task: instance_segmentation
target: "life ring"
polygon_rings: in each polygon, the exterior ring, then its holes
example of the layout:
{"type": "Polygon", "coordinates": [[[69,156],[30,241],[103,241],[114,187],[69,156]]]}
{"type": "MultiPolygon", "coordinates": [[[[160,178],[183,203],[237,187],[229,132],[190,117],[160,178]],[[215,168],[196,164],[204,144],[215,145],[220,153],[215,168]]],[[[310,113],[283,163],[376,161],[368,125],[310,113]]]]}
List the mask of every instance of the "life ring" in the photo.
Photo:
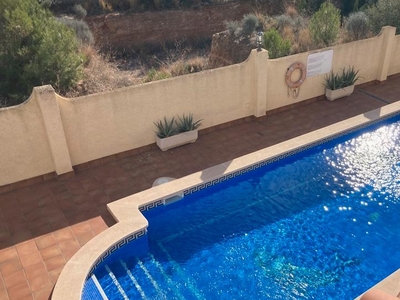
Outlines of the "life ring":
{"type": "Polygon", "coordinates": [[[300,62],[295,62],[297,63],[293,63],[287,70],[286,77],[285,76],[286,82],[289,88],[293,88],[294,89],[300,87],[303,82],[305,81],[306,75],[306,68],[304,64],[300,62]],[[301,72],[301,76],[299,80],[295,82],[292,81],[291,76],[294,70],[297,70],[298,68],[301,72]]]}

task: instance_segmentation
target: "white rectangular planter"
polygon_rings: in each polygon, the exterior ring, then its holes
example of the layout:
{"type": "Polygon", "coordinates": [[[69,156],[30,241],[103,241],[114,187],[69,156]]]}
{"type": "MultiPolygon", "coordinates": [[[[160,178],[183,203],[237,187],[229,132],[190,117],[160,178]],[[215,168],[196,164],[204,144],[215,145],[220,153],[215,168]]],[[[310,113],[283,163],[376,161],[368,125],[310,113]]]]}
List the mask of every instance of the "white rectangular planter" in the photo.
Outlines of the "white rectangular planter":
{"type": "Polygon", "coordinates": [[[198,136],[198,130],[197,129],[191,131],[179,133],[179,134],[164,138],[160,138],[156,135],[156,142],[159,148],[163,151],[186,144],[195,142],[197,140],[198,136]]]}
{"type": "Polygon", "coordinates": [[[326,88],[326,98],[331,101],[335,100],[336,99],[351,95],[353,93],[354,89],[354,85],[353,85],[335,90],[331,90],[326,88]]]}

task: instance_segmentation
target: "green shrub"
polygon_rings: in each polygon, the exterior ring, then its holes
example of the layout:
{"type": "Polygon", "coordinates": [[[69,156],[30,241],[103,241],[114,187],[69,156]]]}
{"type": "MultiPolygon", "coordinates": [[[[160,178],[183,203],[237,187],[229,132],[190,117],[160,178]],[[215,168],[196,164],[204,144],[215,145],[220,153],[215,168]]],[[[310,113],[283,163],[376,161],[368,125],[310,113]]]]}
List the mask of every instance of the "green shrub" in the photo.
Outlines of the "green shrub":
{"type": "Polygon", "coordinates": [[[77,19],[81,20],[85,18],[87,14],[87,11],[79,4],[74,4],[73,9],[73,10],[75,14],[77,19]]]}
{"type": "Polygon", "coordinates": [[[255,30],[258,25],[258,21],[257,17],[253,14],[248,14],[243,17],[242,24],[241,35],[244,36],[250,36],[255,30]]]}
{"type": "Polygon", "coordinates": [[[57,18],[58,21],[75,31],[76,36],[81,43],[81,44],[88,45],[93,45],[94,43],[94,38],[90,29],[86,22],[82,20],[79,20],[67,18],[57,18]]]}
{"type": "Polygon", "coordinates": [[[225,26],[230,34],[232,35],[233,34],[238,37],[247,37],[252,35],[256,28],[259,24],[259,20],[255,14],[246,14],[240,22],[238,21],[226,21],[224,22],[225,26]]]}
{"type": "Polygon", "coordinates": [[[268,51],[269,57],[273,59],[274,58],[276,58],[286,56],[290,54],[290,41],[286,40],[282,38],[277,30],[273,28],[271,28],[271,29],[264,33],[264,46],[268,51]]]}
{"type": "Polygon", "coordinates": [[[39,0],[39,4],[43,7],[46,8],[50,8],[52,6],[53,2],[53,0],[39,0]]]}
{"type": "Polygon", "coordinates": [[[146,78],[145,77],[144,82],[150,82],[164,79],[171,78],[172,76],[171,74],[167,72],[162,70],[158,71],[156,69],[152,68],[148,71],[146,78]]]}
{"type": "Polygon", "coordinates": [[[49,11],[40,6],[36,0],[1,0],[0,5],[0,66],[0,96],[22,100],[31,93],[34,86],[50,84],[58,91],[64,91],[73,85],[81,78],[83,61],[78,49],[78,44],[73,32],[55,19],[49,11]]]}
{"type": "Polygon", "coordinates": [[[381,28],[388,25],[396,27],[396,33],[399,34],[400,32],[400,0],[379,0],[376,4],[366,10],[366,13],[369,18],[370,23],[372,31],[376,34],[380,32],[381,28]]]}
{"type": "Polygon", "coordinates": [[[286,14],[282,14],[275,17],[276,23],[276,27],[281,33],[285,27],[293,27],[293,18],[290,16],[286,14]]]}
{"type": "Polygon", "coordinates": [[[294,33],[298,34],[299,31],[307,26],[307,20],[295,11],[295,14],[290,15],[286,13],[287,14],[282,14],[275,17],[275,21],[276,25],[275,26],[281,34],[283,33],[286,28],[290,28],[292,29],[294,33]]]}
{"type": "MultiPolygon", "coordinates": [[[[296,6],[299,11],[308,15],[311,15],[319,9],[324,0],[300,0],[296,1],[296,6]]],[[[348,0],[344,0],[346,1],[348,0]]]]}
{"type": "Polygon", "coordinates": [[[236,35],[240,34],[241,26],[240,22],[236,21],[225,21],[224,23],[226,28],[231,35],[236,35]]]}
{"type": "Polygon", "coordinates": [[[348,18],[345,25],[345,28],[351,40],[356,40],[363,39],[367,37],[369,32],[369,23],[367,15],[363,12],[357,12],[355,13],[351,13],[348,18]]]}
{"type": "Polygon", "coordinates": [[[322,4],[320,9],[312,16],[310,23],[310,30],[312,38],[314,43],[318,45],[330,46],[336,41],[339,33],[340,27],[340,10],[336,8],[333,4],[327,1],[322,4]]]}

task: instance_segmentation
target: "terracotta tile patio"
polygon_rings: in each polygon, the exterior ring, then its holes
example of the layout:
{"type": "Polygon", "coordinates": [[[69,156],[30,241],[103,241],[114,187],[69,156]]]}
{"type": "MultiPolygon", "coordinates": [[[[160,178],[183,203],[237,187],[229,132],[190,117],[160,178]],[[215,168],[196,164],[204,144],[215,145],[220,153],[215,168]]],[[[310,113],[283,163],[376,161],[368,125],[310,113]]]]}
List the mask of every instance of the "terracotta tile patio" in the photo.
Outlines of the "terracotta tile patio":
{"type": "Polygon", "coordinates": [[[372,85],[356,90],[352,96],[332,102],[321,100],[299,106],[248,122],[240,122],[236,125],[202,134],[196,143],[167,151],[151,150],[132,156],[110,161],[101,165],[94,164],[86,170],[75,171],[75,175],[68,179],[54,179],[8,192],[0,195],[0,300],[48,299],[55,283],[66,262],[88,241],[115,223],[105,207],[107,203],[151,187],[153,181],[158,177],[167,176],[178,178],[305,133],[385,105],[400,99],[400,78],[393,78],[381,85],[372,85]]]}

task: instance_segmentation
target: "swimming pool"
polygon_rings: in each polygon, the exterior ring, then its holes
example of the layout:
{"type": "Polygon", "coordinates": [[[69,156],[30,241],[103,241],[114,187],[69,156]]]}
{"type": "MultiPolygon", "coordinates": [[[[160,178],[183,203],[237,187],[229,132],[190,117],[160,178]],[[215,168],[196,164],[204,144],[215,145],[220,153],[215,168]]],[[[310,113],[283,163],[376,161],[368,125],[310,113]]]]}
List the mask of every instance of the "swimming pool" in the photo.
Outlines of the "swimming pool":
{"type": "Polygon", "coordinates": [[[124,299],[123,295],[131,299],[317,299],[321,298],[342,299],[354,298],[398,268],[399,255],[393,242],[400,238],[397,218],[399,207],[400,179],[399,120],[377,129],[337,140],[315,147],[196,193],[186,196],[184,200],[145,213],[150,223],[148,230],[149,251],[133,257],[119,257],[116,252],[93,272],[110,299],[124,299]]]}

